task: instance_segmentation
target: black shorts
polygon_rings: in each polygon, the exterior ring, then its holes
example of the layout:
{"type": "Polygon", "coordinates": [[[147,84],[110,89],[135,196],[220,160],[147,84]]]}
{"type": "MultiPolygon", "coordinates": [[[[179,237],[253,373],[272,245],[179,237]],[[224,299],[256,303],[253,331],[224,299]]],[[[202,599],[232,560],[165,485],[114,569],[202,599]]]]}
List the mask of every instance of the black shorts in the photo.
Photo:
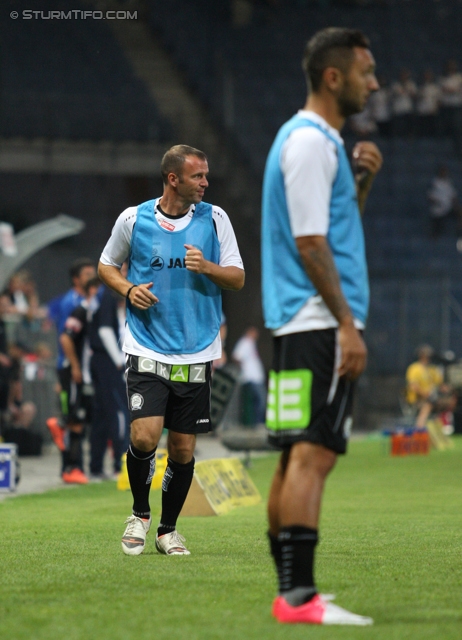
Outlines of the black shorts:
{"type": "Polygon", "coordinates": [[[89,421],[91,404],[91,397],[83,393],[84,385],[75,383],[72,379],[71,370],[70,366],[58,370],[58,378],[61,386],[60,397],[60,405],[63,421],[68,425],[78,425],[89,421]]]}
{"type": "Polygon", "coordinates": [[[164,427],[176,432],[190,434],[205,433],[211,430],[210,408],[211,386],[211,363],[184,365],[166,365],[147,358],[136,356],[128,356],[127,385],[128,405],[131,421],[144,417],[163,416],[165,420],[164,427]]]}
{"type": "Polygon", "coordinates": [[[339,378],[336,373],[339,355],[336,329],[327,329],[291,334],[274,338],[274,349],[272,369],[270,373],[267,412],[267,423],[269,442],[274,446],[284,449],[299,441],[307,441],[324,446],[340,454],[345,453],[352,424],[352,411],[354,384],[343,376],[339,378]]]}

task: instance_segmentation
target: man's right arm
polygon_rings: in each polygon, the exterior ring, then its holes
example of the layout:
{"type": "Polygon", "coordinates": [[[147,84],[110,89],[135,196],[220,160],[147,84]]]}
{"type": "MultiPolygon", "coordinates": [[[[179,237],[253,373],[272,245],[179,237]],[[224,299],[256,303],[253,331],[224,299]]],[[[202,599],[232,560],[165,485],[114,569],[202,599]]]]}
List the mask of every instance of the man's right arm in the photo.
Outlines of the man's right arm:
{"type": "Polygon", "coordinates": [[[150,290],[154,283],[131,283],[122,275],[119,268],[111,265],[104,264],[100,261],[98,265],[98,275],[105,284],[123,297],[128,299],[133,306],[140,309],[146,310],[158,302],[158,299],[150,290]]]}
{"type": "Polygon", "coordinates": [[[341,349],[341,360],[338,373],[354,379],[360,375],[366,366],[367,350],[364,341],[355,326],[353,316],[341,289],[340,280],[326,236],[303,236],[295,238],[297,247],[310,280],[339,324],[339,345],[341,349]]]}
{"type": "Polygon", "coordinates": [[[123,297],[128,299],[132,305],[140,309],[148,309],[159,300],[149,291],[153,283],[131,283],[120,273],[121,265],[127,258],[129,254],[133,230],[137,215],[137,207],[130,207],[120,214],[115,224],[110,237],[102,253],[98,266],[98,275],[104,283],[123,297]]]}

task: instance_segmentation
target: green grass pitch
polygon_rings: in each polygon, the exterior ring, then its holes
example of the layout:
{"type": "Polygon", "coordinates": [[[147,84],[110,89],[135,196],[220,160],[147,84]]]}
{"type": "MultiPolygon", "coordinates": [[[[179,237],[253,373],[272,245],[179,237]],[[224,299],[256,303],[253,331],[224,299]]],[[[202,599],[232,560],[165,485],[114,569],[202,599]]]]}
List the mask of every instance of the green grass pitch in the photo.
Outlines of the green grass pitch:
{"type": "MultiPolygon", "coordinates": [[[[374,627],[314,627],[278,625],[270,616],[270,606],[275,593],[276,581],[266,542],[265,500],[277,455],[255,459],[250,472],[264,499],[261,505],[236,509],[222,517],[180,519],[179,530],[186,538],[191,557],[164,557],[155,552],[153,531],[149,534],[146,552],[137,558],[124,556],[119,542],[131,507],[131,493],[117,491],[113,483],[55,490],[45,494],[8,499],[0,503],[1,540],[0,551],[0,636],[6,640],[148,640],[283,639],[460,640],[462,632],[462,441],[456,437],[456,449],[423,457],[391,458],[380,440],[352,441],[349,454],[340,460],[328,482],[322,516],[316,568],[319,590],[337,594],[336,602],[352,611],[375,618],[374,627]]],[[[151,493],[155,525],[160,511],[160,491],[151,493]]]]}

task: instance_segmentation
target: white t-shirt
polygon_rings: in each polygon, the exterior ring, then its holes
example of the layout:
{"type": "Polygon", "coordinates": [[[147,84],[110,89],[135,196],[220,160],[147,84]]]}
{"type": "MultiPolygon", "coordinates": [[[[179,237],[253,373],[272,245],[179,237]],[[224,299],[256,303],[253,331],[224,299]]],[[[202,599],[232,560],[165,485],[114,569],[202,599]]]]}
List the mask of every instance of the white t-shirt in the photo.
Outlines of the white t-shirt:
{"type": "MultiPolygon", "coordinates": [[[[294,238],[315,235],[326,236],[329,228],[331,192],[338,168],[337,150],[334,142],[315,127],[301,127],[292,131],[282,147],[280,159],[284,182],[292,234],[294,238]]],[[[300,310],[290,321],[273,332],[275,336],[285,335],[290,333],[338,327],[338,323],[319,294],[310,298],[300,310]]],[[[333,128],[320,116],[312,111],[300,110],[298,113],[300,117],[309,119],[323,128],[342,145],[343,140],[337,130],[333,128]]],[[[361,328],[365,327],[360,321],[356,321],[356,327],[361,328]]]]}
{"type": "Polygon", "coordinates": [[[449,75],[441,77],[439,81],[442,93],[441,96],[441,104],[446,107],[458,107],[462,106],[462,73],[457,72],[449,75]]]}
{"type": "MultiPolygon", "coordinates": [[[[147,357],[166,364],[189,364],[207,362],[221,357],[222,346],[219,332],[213,342],[203,350],[194,354],[163,354],[147,348],[139,344],[132,335],[127,324],[124,337],[123,351],[128,354],[147,357]]],[[[115,224],[110,237],[100,257],[102,264],[119,268],[129,255],[132,234],[137,215],[138,207],[129,207],[120,214],[115,224]]],[[[218,206],[212,206],[212,216],[216,226],[218,240],[220,244],[220,260],[219,265],[223,267],[234,266],[243,269],[243,265],[233,228],[226,212],[218,206]]],[[[172,232],[180,231],[189,225],[194,215],[195,205],[191,205],[189,211],[181,217],[165,216],[158,208],[159,197],[155,202],[155,211],[156,219],[162,227],[172,232]]],[[[152,291],[155,295],[155,281],[152,291]]]]}
{"type": "Polygon", "coordinates": [[[422,85],[419,90],[416,105],[416,109],[417,113],[423,116],[431,115],[435,115],[438,113],[441,96],[441,90],[438,84],[433,82],[429,82],[422,85]]]}
{"type": "Polygon", "coordinates": [[[450,213],[453,207],[457,192],[450,179],[451,178],[443,178],[436,176],[433,180],[428,195],[430,202],[430,215],[435,218],[440,218],[450,213]]]}
{"type": "Polygon", "coordinates": [[[250,337],[244,336],[239,339],[234,348],[232,354],[232,358],[240,363],[241,369],[242,380],[244,383],[249,382],[257,384],[261,384],[265,382],[265,371],[257,350],[256,341],[250,337]]]}
{"type": "Polygon", "coordinates": [[[359,136],[368,136],[377,131],[377,125],[369,105],[365,105],[367,106],[360,112],[353,115],[349,117],[349,123],[354,132],[359,136]]]}
{"type": "Polygon", "coordinates": [[[376,122],[387,122],[391,120],[390,90],[386,87],[382,87],[371,95],[367,103],[370,109],[372,116],[376,122]]]}
{"type": "Polygon", "coordinates": [[[395,115],[405,115],[413,112],[413,100],[417,93],[417,88],[415,84],[411,79],[405,82],[396,82],[391,86],[392,96],[392,110],[395,115]]]}

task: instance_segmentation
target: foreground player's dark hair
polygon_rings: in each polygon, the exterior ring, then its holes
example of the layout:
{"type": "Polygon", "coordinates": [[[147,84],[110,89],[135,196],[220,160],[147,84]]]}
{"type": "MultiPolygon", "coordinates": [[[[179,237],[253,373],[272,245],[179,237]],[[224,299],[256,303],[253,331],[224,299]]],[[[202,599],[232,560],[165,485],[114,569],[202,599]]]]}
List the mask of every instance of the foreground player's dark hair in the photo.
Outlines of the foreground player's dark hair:
{"type": "Polygon", "coordinates": [[[302,63],[309,91],[318,91],[320,87],[324,70],[328,67],[335,67],[344,73],[348,72],[354,56],[353,51],[354,47],[369,48],[370,44],[369,40],[361,31],[353,29],[330,27],[316,33],[307,43],[302,63]]]}

